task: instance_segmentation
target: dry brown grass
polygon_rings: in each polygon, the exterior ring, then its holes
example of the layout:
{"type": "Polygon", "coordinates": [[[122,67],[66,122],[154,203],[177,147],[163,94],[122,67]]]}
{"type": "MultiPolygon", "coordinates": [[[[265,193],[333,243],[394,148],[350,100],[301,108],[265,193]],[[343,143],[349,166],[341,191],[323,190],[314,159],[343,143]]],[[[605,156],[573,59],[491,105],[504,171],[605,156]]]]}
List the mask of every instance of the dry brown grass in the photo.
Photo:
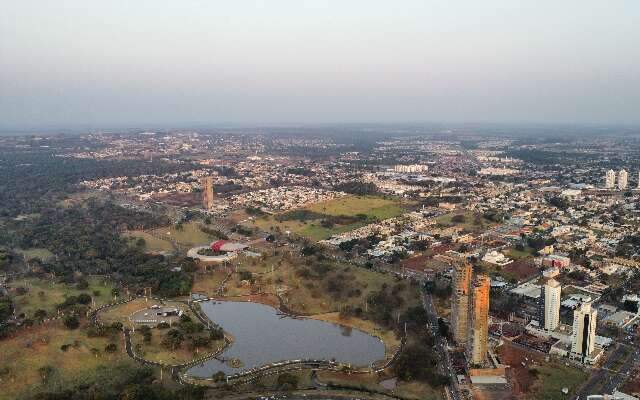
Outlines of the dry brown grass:
{"type": "Polygon", "coordinates": [[[203,348],[196,350],[190,350],[185,342],[179,348],[174,350],[168,349],[162,345],[162,339],[167,331],[165,330],[152,329],[152,338],[150,343],[144,343],[142,334],[136,333],[131,335],[134,350],[141,356],[148,360],[160,362],[166,364],[181,364],[192,360],[218,349],[223,343],[223,341],[218,341],[212,342],[210,348],[203,348]]]}
{"type": "Polygon", "coordinates": [[[18,336],[0,341],[0,354],[2,354],[2,365],[10,370],[0,378],[0,399],[14,399],[23,391],[40,385],[42,380],[37,369],[46,366],[51,366],[56,370],[52,379],[61,380],[68,379],[78,374],[128,358],[124,350],[123,339],[120,334],[109,338],[88,338],[82,330],[66,330],[60,321],[41,326],[35,327],[23,332],[18,336]],[[113,354],[104,353],[104,347],[110,343],[117,343],[118,351],[113,354]],[[66,352],[61,350],[61,346],[66,344],[71,345],[66,352]],[[94,348],[98,349],[100,353],[97,357],[90,351],[94,348]]]}
{"type": "Polygon", "coordinates": [[[346,326],[363,331],[382,340],[385,345],[385,354],[388,358],[393,355],[400,345],[400,341],[396,336],[394,332],[381,327],[372,321],[355,318],[341,318],[338,312],[333,313],[319,314],[311,317],[311,318],[323,321],[346,326]]]}

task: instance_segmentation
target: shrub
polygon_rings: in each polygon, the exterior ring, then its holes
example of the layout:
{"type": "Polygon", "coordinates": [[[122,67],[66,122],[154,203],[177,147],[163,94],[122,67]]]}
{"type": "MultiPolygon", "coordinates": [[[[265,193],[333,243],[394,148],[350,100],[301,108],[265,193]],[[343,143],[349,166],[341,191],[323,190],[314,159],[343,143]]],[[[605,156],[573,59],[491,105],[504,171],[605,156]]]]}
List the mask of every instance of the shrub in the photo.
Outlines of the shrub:
{"type": "Polygon", "coordinates": [[[69,315],[64,318],[64,323],[65,327],[71,330],[79,328],[80,322],[77,316],[73,315],[69,315]]]}

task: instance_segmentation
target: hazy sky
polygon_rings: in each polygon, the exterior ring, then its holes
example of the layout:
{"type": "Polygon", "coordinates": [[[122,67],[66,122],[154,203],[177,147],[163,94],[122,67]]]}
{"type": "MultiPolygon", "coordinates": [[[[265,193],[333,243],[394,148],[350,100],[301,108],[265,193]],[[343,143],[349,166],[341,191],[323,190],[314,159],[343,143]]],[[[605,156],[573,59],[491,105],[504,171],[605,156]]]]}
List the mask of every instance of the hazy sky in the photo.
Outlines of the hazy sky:
{"type": "Polygon", "coordinates": [[[640,0],[470,0],[414,1],[340,0],[314,1],[292,0],[201,0],[0,0],[0,127],[158,125],[241,123],[390,122],[453,121],[620,123],[640,123],[640,0]]]}

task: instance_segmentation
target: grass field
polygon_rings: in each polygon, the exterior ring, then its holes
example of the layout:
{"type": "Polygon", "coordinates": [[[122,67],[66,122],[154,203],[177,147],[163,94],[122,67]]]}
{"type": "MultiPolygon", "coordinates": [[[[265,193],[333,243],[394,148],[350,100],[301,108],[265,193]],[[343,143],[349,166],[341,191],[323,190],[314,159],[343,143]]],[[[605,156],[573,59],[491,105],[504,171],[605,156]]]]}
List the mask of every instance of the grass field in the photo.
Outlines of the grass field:
{"type": "Polygon", "coordinates": [[[114,286],[110,282],[100,278],[92,278],[88,279],[89,287],[83,290],[77,289],[76,285],[70,285],[62,283],[49,282],[34,278],[22,279],[11,283],[10,286],[15,287],[26,287],[30,290],[24,295],[18,295],[13,298],[17,313],[25,313],[28,317],[32,317],[34,312],[39,309],[43,309],[50,315],[55,315],[57,311],[57,306],[65,301],[65,299],[71,296],[76,296],[82,293],[87,293],[93,297],[97,306],[108,303],[112,300],[111,292],[114,286]],[[94,295],[94,291],[99,293],[99,295],[94,295]]]}
{"type": "Polygon", "coordinates": [[[442,215],[436,218],[436,223],[442,227],[458,227],[467,232],[480,232],[485,230],[488,225],[487,221],[471,211],[458,211],[451,213],[442,215]],[[464,219],[456,222],[454,217],[460,216],[464,219]]]}
{"type": "Polygon", "coordinates": [[[120,335],[110,338],[88,338],[82,330],[68,330],[63,327],[61,322],[57,321],[46,325],[33,327],[16,337],[0,341],[0,350],[3,370],[0,376],[0,399],[5,400],[14,399],[25,390],[36,391],[43,381],[39,371],[41,367],[49,366],[53,368],[53,373],[47,384],[54,385],[61,380],[66,380],[95,369],[100,366],[108,366],[128,358],[124,351],[120,335]],[[105,346],[110,343],[115,343],[119,349],[113,354],[105,353],[105,346]],[[61,350],[61,345],[70,345],[67,351],[61,350]],[[92,349],[97,350],[97,355],[93,353],[92,349]]]}
{"type": "MultiPolygon", "coordinates": [[[[346,374],[337,372],[325,371],[319,371],[317,375],[320,382],[334,384],[348,387],[359,388],[363,387],[375,391],[385,392],[384,387],[379,382],[381,378],[375,375],[365,374],[346,374]]],[[[396,387],[392,393],[406,399],[435,400],[443,399],[442,391],[433,388],[425,383],[415,381],[413,382],[406,382],[398,381],[396,387]]]]}
{"type": "MultiPolygon", "coordinates": [[[[158,304],[158,302],[152,299],[146,300],[143,298],[139,298],[132,301],[112,307],[107,308],[99,312],[98,317],[100,321],[109,324],[115,322],[120,322],[126,326],[131,326],[131,323],[129,319],[132,313],[152,306],[153,305],[158,304]]],[[[189,309],[183,303],[167,301],[163,304],[173,307],[177,307],[186,312],[189,309]]]]}
{"type": "Polygon", "coordinates": [[[528,258],[532,258],[533,256],[533,252],[536,251],[532,248],[527,246],[523,250],[519,250],[514,247],[509,248],[503,251],[504,254],[510,258],[517,260],[528,258]]]}
{"type": "Polygon", "coordinates": [[[54,257],[53,253],[47,249],[41,248],[32,248],[28,249],[15,249],[15,251],[21,254],[28,260],[37,258],[43,261],[49,260],[54,257]]]}
{"type": "Polygon", "coordinates": [[[404,211],[399,201],[370,196],[350,196],[313,204],[303,209],[319,213],[334,216],[355,216],[359,214],[365,215],[366,219],[343,225],[335,225],[329,228],[321,226],[319,218],[303,222],[298,220],[278,221],[273,216],[266,216],[258,219],[254,222],[256,226],[265,231],[276,229],[283,231],[289,231],[295,234],[301,235],[317,241],[329,238],[333,235],[349,231],[365,225],[374,221],[386,219],[401,215],[404,211]]]}
{"type": "Polygon", "coordinates": [[[369,196],[349,196],[313,204],[305,208],[309,210],[330,215],[349,215],[364,214],[371,218],[385,219],[394,217],[400,215],[403,211],[397,200],[392,200],[369,196]]]}
{"type": "Polygon", "coordinates": [[[168,330],[151,329],[152,337],[150,343],[145,343],[141,334],[137,333],[131,335],[132,344],[139,355],[148,360],[159,362],[166,364],[181,364],[192,360],[207,353],[211,352],[223,345],[224,341],[213,341],[209,349],[201,349],[198,351],[193,351],[188,349],[186,344],[183,343],[181,347],[175,350],[168,349],[161,344],[162,339],[168,330]]]}
{"type": "Polygon", "coordinates": [[[527,398],[532,400],[537,399],[562,400],[570,398],[564,394],[560,391],[565,387],[569,389],[569,393],[575,393],[579,386],[587,380],[588,374],[581,370],[558,363],[550,363],[535,368],[538,372],[538,377],[532,388],[532,393],[528,394],[527,398]]]}
{"type": "Polygon", "coordinates": [[[161,235],[165,237],[174,239],[179,243],[186,246],[194,246],[207,244],[214,240],[215,238],[201,231],[200,228],[201,224],[198,222],[190,222],[182,225],[182,230],[175,226],[160,228],[151,231],[157,234],[161,235]]]}
{"type": "Polygon", "coordinates": [[[505,343],[497,349],[503,363],[510,366],[510,379],[513,386],[513,395],[517,398],[532,400],[538,399],[561,400],[569,399],[578,388],[588,377],[587,373],[579,369],[566,365],[561,362],[553,360],[546,362],[543,354],[533,351],[527,350],[505,343]],[[564,395],[561,391],[564,387],[568,388],[570,394],[564,395]],[[521,365],[525,361],[525,366],[521,365]]]}
{"type": "Polygon", "coordinates": [[[123,236],[131,239],[130,244],[134,246],[136,245],[136,240],[140,238],[145,239],[145,251],[150,252],[172,252],[174,249],[172,244],[168,240],[164,240],[156,237],[146,232],[142,231],[131,231],[124,234],[123,236]]]}
{"type": "MultiPolygon", "coordinates": [[[[164,347],[161,343],[163,336],[166,334],[167,330],[151,328],[152,336],[151,342],[145,343],[142,336],[137,329],[131,336],[132,343],[136,352],[140,353],[140,355],[149,360],[161,362],[168,364],[179,364],[193,359],[203,352],[213,351],[221,345],[222,341],[213,342],[209,350],[201,349],[198,353],[188,349],[186,343],[176,350],[171,350],[164,347]]],[[[116,322],[120,322],[126,326],[133,327],[133,325],[129,318],[135,312],[148,308],[157,303],[155,300],[136,299],[127,303],[112,307],[100,312],[98,316],[99,320],[107,325],[116,322]]],[[[187,306],[182,303],[167,301],[163,305],[177,307],[181,309],[195,321],[197,321],[196,317],[190,311],[187,306]]],[[[205,331],[202,335],[208,335],[205,331]]]]}

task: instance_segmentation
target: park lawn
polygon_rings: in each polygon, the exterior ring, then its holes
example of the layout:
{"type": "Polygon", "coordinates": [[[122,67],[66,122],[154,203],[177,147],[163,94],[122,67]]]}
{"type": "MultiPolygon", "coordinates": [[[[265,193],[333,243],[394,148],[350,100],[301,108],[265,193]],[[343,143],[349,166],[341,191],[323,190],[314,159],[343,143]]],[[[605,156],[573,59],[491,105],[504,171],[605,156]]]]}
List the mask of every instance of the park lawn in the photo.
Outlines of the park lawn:
{"type": "Polygon", "coordinates": [[[298,234],[308,225],[300,221],[291,220],[289,221],[279,221],[275,220],[272,216],[267,215],[256,219],[252,224],[260,229],[267,232],[275,230],[279,230],[282,232],[288,231],[293,233],[298,234]]]}
{"type": "Polygon", "coordinates": [[[27,260],[38,259],[42,261],[46,261],[54,257],[53,253],[47,249],[43,248],[36,248],[22,249],[16,248],[15,251],[23,255],[27,260]]]}
{"type": "Polygon", "coordinates": [[[264,216],[256,219],[253,224],[264,231],[280,230],[282,232],[288,231],[317,241],[329,238],[334,235],[350,231],[366,225],[376,220],[382,220],[395,217],[403,214],[404,210],[400,201],[371,196],[349,196],[318,203],[304,207],[304,209],[323,214],[337,216],[354,216],[358,214],[364,214],[368,218],[345,225],[335,225],[329,228],[321,226],[320,219],[309,220],[304,222],[295,220],[283,221],[278,221],[272,216],[264,216]]]}
{"type": "MultiPolygon", "coordinates": [[[[248,391],[259,392],[278,390],[278,378],[280,374],[274,374],[264,376],[257,380],[252,382],[234,385],[234,393],[238,390],[244,392],[248,391]]],[[[286,373],[295,376],[298,380],[297,389],[301,391],[308,389],[312,387],[311,370],[307,369],[300,370],[294,370],[286,371],[286,373]]],[[[302,398],[306,396],[306,392],[300,392],[300,396],[298,396],[298,392],[292,390],[287,397],[302,398]]],[[[221,394],[216,393],[217,398],[222,398],[221,394]]],[[[203,381],[204,385],[208,384],[208,381],[203,381]]],[[[233,392],[229,394],[233,397],[233,392]]]]}
{"type": "MultiPolygon", "coordinates": [[[[133,348],[139,355],[148,360],[159,362],[170,365],[181,364],[203,356],[220,348],[224,344],[224,340],[212,341],[210,348],[202,348],[197,351],[188,349],[186,343],[183,343],[180,348],[173,350],[167,348],[162,345],[162,339],[169,329],[160,330],[155,328],[151,329],[152,337],[150,343],[145,343],[143,339],[143,335],[137,332],[132,334],[131,337],[133,348]]],[[[202,335],[209,335],[206,331],[202,335]]]]}
{"type": "Polygon", "coordinates": [[[351,374],[340,372],[324,370],[318,370],[317,373],[318,381],[322,383],[358,388],[363,387],[373,391],[383,391],[385,390],[378,382],[379,379],[377,375],[373,374],[351,374]]]}
{"type": "Polygon", "coordinates": [[[560,400],[571,398],[572,394],[578,389],[581,384],[585,382],[588,377],[588,373],[576,368],[557,363],[550,363],[535,367],[539,373],[530,393],[528,393],[526,398],[532,400],[537,399],[560,400]],[[565,387],[569,389],[569,394],[565,395],[560,391],[565,387]]]}
{"type": "Polygon", "coordinates": [[[8,370],[0,376],[0,399],[15,399],[21,393],[27,390],[36,391],[42,382],[38,369],[49,365],[54,368],[54,373],[49,384],[53,384],[57,381],[71,379],[78,375],[95,369],[100,366],[108,366],[128,358],[124,351],[122,339],[120,335],[109,338],[88,338],[82,329],[70,330],[64,328],[61,321],[57,321],[39,326],[35,326],[13,337],[0,341],[0,352],[2,356],[2,366],[8,370]],[[105,346],[110,343],[115,343],[119,349],[113,354],[104,353],[105,346]],[[60,347],[65,344],[71,345],[67,351],[63,352],[60,347]],[[92,353],[91,348],[99,351],[97,356],[92,353]]]}
{"type": "Polygon", "coordinates": [[[98,312],[98,319],[105,324],[110,324],[119,322],[126,326],[130,326],[131,324],[129,318],[131,314],[142,309],[147,308],[157,303],[153,300],[144,301],[146,300],[141,298],[129,302],[106,308],[98,312]]]}
{"type": "Polygon", "coordinates": [[[194,277],[194,282],[192,288],[192,292],[201,294],[209,296],[213,295],[218,289],[227,275],[227,270],[221,267],[216,267],[212,270],[207,272],[197,273],[194,277]]]}
{"type": "Polygon", "coordinates": [[[136,240],[140,238],[144,239],[145,243],[144,248],[146,252],[172,252],[174,249],[172,243],[167,240],[160,239],[146,232],[142,231],[130,231],[123,234],[123,236],[129,239],[132,246],[136,246],[136,240]]]}
{"type": "Polygon", "coordinates": [[[331,236],[350,231],[361,227],[366,225],[371,222],[366,220],[344,225],[337,225],[330,228],[322,227],[317,220],[315,223],[310,223],[305,225],[303,229],[297,233],[307,237],[313,240],[318,241],[330,238],[331,236]]]}
{"type": "Polygon", "coordinates": [[[517,276],[513,273],[506,269],[506,266],[500,266],[484,262],[481,261],[479,265],[482,267],[483,271],[491,277],[500,277],[509,282],[517,281],[517,276]]]}
{"type": "MultiPolygon", "coordinates": [[[[223,295],[227,297],[242,296],[259,293],[272,294],[281,293],[287,305],[292,311],[307,315],[322,314],[339,311],[347,305],[366,308],[366,299],[372,292],[379,291],[385,283],[390,287],[401,283],[404,287],[399,293],[406,307],[419,304],[420,295],[417,288],[404,281],[398,281],[395,276],[376,272],[354,266],[329,262],[330,266],[324,278],[306,277],[300,276],[300,272],[304,267],[305,259],[284,250],[273,252],[265,252],[261,258],[240,257],[230,265],[233,274],[226,284],[226,289],[223,295]],[[336,297],[326,291],[327,282],[340,272],[347,277],[342,296],[336,297]],[[248,271],[252,273],[253,285],[241,281],[239,272],[248,271]],[[352,289],[357,289],[360,293],[347,295],[352,289]]],[[[193,292],[205,294],[210,296],[217,295],[217,291],[228,272],[227,268],[215,267],[211,271],[197,274],[194,280],[193,292]]]]}
{"type": "Polygon", "coordinates": [[[201,245],[206,245],[216,238],[204,232],[200,228],[202,223],[196,222],[190,222],[182,225],[182,229],[179,229],[177,225],[173,225],[169,227],[158,228],[152,231],[168,239],[174,239],[180,244],[191,247],[201,245]]]}
{"type": "Polygon", "coordinates": [[[30,289],[26,294],[13,297],[17,313],[24,313],[31,318],[36,310],[41,309],[47,311],[48,315],[55,315],[57,312],[57,306],[65,301],[66,298],[84,293],[88,294],[94,298],[96,307],[111,302],[112,300],[111,292],[114,287],[112,283],[102,278],[88,278],[89,288],[82,290],[77,289],[75,285],[70,285],[63,283],[50,282],[35,278],[23,279],[13,282],[10,286],[16,287],[25,286],[30,289]],[[93,295],[94,291],[100,292],[98,296],[93,295]]]}
{"type": "Polygon", "coordinates": [[[495,225],[492,223],[490,224],[480,216],[472,211],[460,211],[462,210],[442,215],[436,218],[436,223],[443,227],[457,227],[462,229],[467,232],[482,232],[486,230],[489,225],[495,225]],[[464,221],[458,222],[453,221],[454,216],[458,215],[464,216],[464,221]],[[476,223],[476,218],[479,218],[479,224],[476,223]]]}
{"type": "Polygon", "coordinates": [[[387,219],[401,215],[403,211],[399,201],[370,196],[349,196],[316,203],[305,208],[311,211],[331,215],[337,216],[341,215],[354,216],[358,214],[365,214],[371,219],[375,218],[380,219],[387,219]]]}
{"type": "MultiPolygon", "coordinates": [[[[115,322],[119,322],[126,326],[131,326],[130,316],[136,312],[160,303],[158,301],[153,299],[138,298],[129,302],[106,308],[102,310],[98,313],[98,317],[99,321],[106,324],[110,324],[115,322]]],[[[182,309],[184,312],[193,317],[193,315],[185,304],[179,302],[169,301],[165,301],[163,304],[167,306],[176,307],[182,309]]]]}
{"type": "Polygon", "coordinates": [[[527,246],[523,250],[519,250],[514,247],[509,248],[503,251],[503,252],[506,256],[515,260],[517,260],[527,258],[532,258],[533,256],[533,252],[536,251],[532,248],[527,246]]]}
{"type": "Polygon", "coordinates": [[[402,381],[398,381],[397,386],[394,393],[405,398],[425,400],[439,400],[444,399],[443,390],[435,388],[426,383],[417,381],[406,382],[402,381]]]}
{"type": "Polygon", "coordinates": [[[370,374],[348,374],[330,371],[318,371],[317,375],[320,382],[325,383],[331,383],[342,386],[351,387],[355,389],[365,388],[373,391],[388,392],[406,399],[435,400],[443,399],[442,390],[434,388],[426,383],[415,381],[408,382],[398,381],[395,389],[391,392],[386,390],[379,382],[380,378],[376,375],[370,374]]]}
{"type": "MultiPolygon", "coordinates": [[[[275,252],[267,249],[263,252],[261,257],[250,257],[239,255],[228,268],[221,266],[214,266],[210,271],[198,273],[195,277],[192,292],[204,294],[211,296],[217,295],[217,291],[221,284],[228,274],[229,271],[233,271],[233,275],[226,285],[224,295],[229,296],[238,296],[251,294],[253,287],[241,284],[239,275],[234,272],[251,271],[255,280],[256,284],[253,288],[264,285],[268,278],[274,276],[276,271],[285,263],[289,262],[284,257],[286,250],[283,250],[275,252]],[[270,275],[273,267],[274,275],[270,275]]],[[[269,291],[276,292],[273,287],[263,289],[274,289],[269,291]]],[[[272,278],[270,282],[275,281],[272,278]]]]}
{"type": "MultiPolygon", "coordinates": [[[[278,286],[277,282],[281,282],[289,289],[286,294],[287,306],[293,310],[305,314],[319,314],[338,311],[347,306],[361,306],[364,310],[366,301],[370,293],[380,290],[386,282],[390,287],[397,283],[395,277],[388,275],[353,266],[348,266],[347,276],[351,277],[347,283],[350,289],[359,288],[362,294],[350,297],[344,296],[338,298],[326,292],[324,287],[326,283],[324,279],[304,279],[296,274],[296,268],[291,264],[297,262],[293,259],[292,263],[285,263],[275,272],[273,277],[269,276],[265,280],[263,287],[267,292],[274,293],[274,287],[278,286]]],[[[411,305],[419,301],[419,294],[407,282],[403,282],[405,287],[401,293],[407,305],[411,305]]],[[[344,269],[345,265],[333,263],[331,275],[344,269]]]]}

